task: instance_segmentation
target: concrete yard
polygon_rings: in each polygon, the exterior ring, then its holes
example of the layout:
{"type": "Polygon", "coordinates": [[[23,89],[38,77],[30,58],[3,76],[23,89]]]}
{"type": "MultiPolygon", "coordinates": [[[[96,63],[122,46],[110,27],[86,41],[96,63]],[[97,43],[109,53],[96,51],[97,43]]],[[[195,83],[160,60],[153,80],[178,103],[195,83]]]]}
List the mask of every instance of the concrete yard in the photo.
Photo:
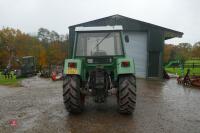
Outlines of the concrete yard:
{"type": "Polygon", "coordinates": [[[200,133],[200,88],[190,88],[178,85],[175,79],[163,81],[157,81],[137,79],[137,103],[135,112],[131,115],[122,115],[117,112],[117,106],[116,97],[114,96],[108,98],[106,103],[102,104],[95,104],[92,99],[87,97],[86,104],[84,112],[78,115],[71,115],[65,110],[62,97],[62,81],[58,81],[54,82],[48,79],[43,79],[36,77],[23,80],[22,83],[23,87],[16,87],[18,88],[0,86],[0,133],[20,133],[24,132],[29,133],[200,133]],[[12,121],[16,121],[14,125],[11,125],[12,121]]]}

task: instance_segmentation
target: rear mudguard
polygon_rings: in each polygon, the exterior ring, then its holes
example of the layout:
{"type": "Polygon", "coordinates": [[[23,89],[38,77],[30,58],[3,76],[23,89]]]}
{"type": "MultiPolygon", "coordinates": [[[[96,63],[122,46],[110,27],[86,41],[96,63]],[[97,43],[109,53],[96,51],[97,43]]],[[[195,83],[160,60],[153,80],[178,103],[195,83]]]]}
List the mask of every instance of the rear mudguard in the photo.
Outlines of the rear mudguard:
{"type": "Polygon", "coordinates": [[[78,59],[66,59],[64,65],[64,72],[63,70],[64,75],[82,75],[82,60],[78,59]],[[69,66],[69,63],[76,63],[76,67],[74,68],[69,68],[68,64],[69,66]],[[74,69],[74,71],[70,71],[70,69],[74,69]]]}
{"type": "Polygon", "coordinates": [[[117,78],[119,75],[130,74],[135,75],[135,67],[134,60],[132,58],[126,57],[125,58],[121,58],[117,59],[117,70],[116,74],[117,72],[117,78]],[[125,62],[123,61],[128,62],[129,62],[129,66],[125,67],[122,66],[122,62],[125,62]]]}

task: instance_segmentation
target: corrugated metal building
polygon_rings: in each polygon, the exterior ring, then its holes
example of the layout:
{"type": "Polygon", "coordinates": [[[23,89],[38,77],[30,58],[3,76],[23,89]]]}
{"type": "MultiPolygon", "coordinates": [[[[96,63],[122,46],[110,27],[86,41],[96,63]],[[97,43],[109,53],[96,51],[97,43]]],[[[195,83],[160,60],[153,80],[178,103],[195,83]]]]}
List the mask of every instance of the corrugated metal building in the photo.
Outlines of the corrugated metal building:
{"type": "MultiPolygon", "coordinates": [[[[118,25],[122,25],[123,27],[124,37],[128,35],[128,41],[125,41],[125,48],[127,55],[134,58],[134,60],[136,67],[136,77],[144,78],[153,77],[162,77],[163,69],[163,55],[164,41],[175,37],[182,37],[183,33],[173,30],[155,25],[130,18],[124,16],[118,15],[115,15],[107,17],[87,22],[75,25],[69,27],[69,34],[70,48],[68,49],[71,49],[74,43],[74,42],[75,27],[83,26],[87,27],[98,26],[104,26],[111,25],[109,26],[118,25]]],[[[71,52],[70,50],[69,53],[71,52]]]]}

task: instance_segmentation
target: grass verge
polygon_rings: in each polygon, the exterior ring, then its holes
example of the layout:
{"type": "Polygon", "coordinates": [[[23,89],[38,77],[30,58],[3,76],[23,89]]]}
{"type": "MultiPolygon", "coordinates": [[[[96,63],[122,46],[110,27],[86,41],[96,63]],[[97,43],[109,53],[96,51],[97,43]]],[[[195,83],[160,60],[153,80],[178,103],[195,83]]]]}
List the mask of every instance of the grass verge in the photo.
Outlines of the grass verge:
{"type": "Polygon", "coordinates": [[[16,77],[12,72],[13,78],[8,79],[4,77],[6,76],[2,75],[1,71],[0,73],[0,85],[3,85],[15,87],[19,87],[21,83],[22,78],[17,79],[16,77]]]}
{"type": "MultiPolygon", "coordinates": [[[[169,73],[176,74],[180,76],[181,74],[181,69],[179,68],[165,68],[165,70],[169,73]]],[[[200,68],[190,68],[190,75],[200,76],[200,68]]],[[[185,68],[184,71],[184,76],[187,72],[187,69],[189,68],[185,68]]]]}

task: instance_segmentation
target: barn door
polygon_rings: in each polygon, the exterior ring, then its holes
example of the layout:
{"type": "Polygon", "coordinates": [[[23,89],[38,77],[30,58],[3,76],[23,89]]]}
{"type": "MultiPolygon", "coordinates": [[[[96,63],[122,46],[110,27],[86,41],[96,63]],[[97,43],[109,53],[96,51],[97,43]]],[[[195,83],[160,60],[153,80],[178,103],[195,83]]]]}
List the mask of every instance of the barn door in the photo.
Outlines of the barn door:
{"type": "Polygon", "coordinates": [[[160,60],[159,62],[160,58],[160,52],[149,52],[149,68],[148,66],[149,71],[148,76],[151,77],[158,77],[159,75],[159,70],[160,60]]]}
{"type": "Polygon", "coordinates": [[[147,66],[147,33],[145,32],[125,32],[124,34],[124,38],[126,38],[127,35],[129,40],[125,39],[125,48],[126,55],[134,59],[135,65],[136,77],[142,78],[146,78],[147,66]]]}

